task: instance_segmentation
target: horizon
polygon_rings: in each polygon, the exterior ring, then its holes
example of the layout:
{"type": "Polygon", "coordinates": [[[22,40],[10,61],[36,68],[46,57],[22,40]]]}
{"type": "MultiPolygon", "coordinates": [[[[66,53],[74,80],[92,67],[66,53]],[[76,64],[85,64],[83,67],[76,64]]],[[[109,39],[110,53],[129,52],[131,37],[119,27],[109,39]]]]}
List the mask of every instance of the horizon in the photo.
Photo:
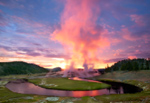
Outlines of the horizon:
{"type": "MultiPolygon", "coordinates": [[[[62,71],[71,69],[69,68],[62,68],[57,66],[57,67],[50,68],[46,68],[35,63],[31,63],[23,61],[10,61],[8,62],[0,62],[1,63],[7,63],[18,62],[22,62],[35,65],[42,67],[46,69],[50,69],[49,70],[56,68],[61,68],[62,71]]],[[[128,60],[136,60],[141,59],[150,60],[150,58],[134,58],[132,59],[129,58],[125,59],[115,62],[113,65],[116,63],[117,63],[121,61],[128,60]]],[[[94,69],[105,69],[112,66],[111,64],[111,66],[107,65],[107,67],[101,68],[91,68],[94,69]]],[[[77,67],[72,68],[75,69],[84,69],[84,67],[78,67],[80,68],[77,67]]],[[[69,65],[68,64],[68,66],[69,66],[69,65]]]]}
{"type": "Polygon", "coordinates": [[[118,61],[126,59],[143,58],[150,58],[150,16],[150,0],[125,0],[116,1],[108,0],[109,1],[101,0],[94,0],[96,1],[88,0],[75,0],[77,1],[69,0],[46,0],[42,1],[38,0],[24,0],[20,1],[16,0],[0,0],[0,40],[1,38],[0,47],[0,62],[23,61],[28,63],[32,63],[36,64],[45,68],[49,68],[60,67],[64,69],[69,68],[70,64],[75,68],[82,68],[86,67],[97,68],[104,68],[112,65],[118,61]]]}

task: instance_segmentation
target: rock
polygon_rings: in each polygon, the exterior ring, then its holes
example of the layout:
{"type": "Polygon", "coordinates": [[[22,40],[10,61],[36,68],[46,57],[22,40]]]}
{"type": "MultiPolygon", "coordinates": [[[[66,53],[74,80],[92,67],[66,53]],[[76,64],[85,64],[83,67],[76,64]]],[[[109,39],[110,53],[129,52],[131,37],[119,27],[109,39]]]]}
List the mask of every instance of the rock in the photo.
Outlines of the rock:
{"type": "Polygon", "coordinates": [[[46,100],[49,101],[58,101],[59,99],[59,97],[47,97],[46,100]]]}
{"type": "Polygon", "coordinates": [[[81,100],[81,98],[72,98],[72,101],[77,101],[81,100]]]}
{"type": "Polygon", "coordinates": [[[63,100],[59,103],[74,103],[73,100],[74,99],[66,99],[64,100],[63,100]]]}
{"type": "Polygon", "coordinates": [[[38,102],[34,102],[37,103],[48,103],[44,100],[39,100],[38,102]]]}
{"type": "Polygon", "coordinates": [[[23,97],[26,99],[34,99],[34,98],[29,96],[27,97],[23,97]]]}

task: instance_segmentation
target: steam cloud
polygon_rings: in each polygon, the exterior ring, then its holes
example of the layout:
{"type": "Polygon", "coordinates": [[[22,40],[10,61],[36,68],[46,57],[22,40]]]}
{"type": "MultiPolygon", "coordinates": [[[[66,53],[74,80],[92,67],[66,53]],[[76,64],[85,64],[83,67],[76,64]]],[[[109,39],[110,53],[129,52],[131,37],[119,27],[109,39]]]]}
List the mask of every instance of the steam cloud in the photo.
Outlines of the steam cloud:
{"type": "Polygon", "coordinates": [[[101,0],[66,0],[64,10],[61,16],[61,21],[60,28],[56,28],[52,35],[52,39],[55,40],[59,41],[62,45],[63,44],[67,52],[70,52],[71,54],[72,59],[70,60],[75,64],[73,65],[78,65],[82,66],[86,69],[88,69],[88,65],[93,64],[99,61],[99,60],[97,57],[97,52],[99,48],[102,48],[109,45],[108,39],[107,39],[105,35],[108,33],[107,29],[105,29],[101,26],[97,24],[96,23],[100,14],[100,8],[98,5],[100,1],[101,0]]]}

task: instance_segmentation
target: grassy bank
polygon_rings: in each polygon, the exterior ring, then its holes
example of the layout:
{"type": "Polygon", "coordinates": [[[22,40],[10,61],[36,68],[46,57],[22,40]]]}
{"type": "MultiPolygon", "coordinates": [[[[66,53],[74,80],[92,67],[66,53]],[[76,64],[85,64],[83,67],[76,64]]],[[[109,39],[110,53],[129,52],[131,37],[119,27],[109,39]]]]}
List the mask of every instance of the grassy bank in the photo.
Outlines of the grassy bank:
{"type": "Polygon", "coordinates": [[[38,78],[36,79],[30,79],[29,82],[34,83],[36,85],[46,88],[52,89],[65,90],[74,90],[72,91],[79,90],[93,90],[106,88],[110,87],[109,85],[102,83],[89,82],[85,81],[71,80],[70,80],[66,78],[38,78]]]}
{"type": "Polygon", "coordinates": [[[13,79],[11,80],[16,79],[29,78],[36,78],[43,77],[48,73],[37,73],[35,74],[24,74],[12,75],[0,76],[0,79],[8,79],[6,80],[11,79],[13,79]]]}
{"type": "Polygon", "coordinates": [[[144,81],[144,82],[148,81],[146,82],[150,82],[150,70],[143,70],[139,71],[117,71],[106,73],[102,75],[97,77],[97,78],[102,79],[111,79],[120,81],[129,80],[129,79],[132,80],[144,81]]]}

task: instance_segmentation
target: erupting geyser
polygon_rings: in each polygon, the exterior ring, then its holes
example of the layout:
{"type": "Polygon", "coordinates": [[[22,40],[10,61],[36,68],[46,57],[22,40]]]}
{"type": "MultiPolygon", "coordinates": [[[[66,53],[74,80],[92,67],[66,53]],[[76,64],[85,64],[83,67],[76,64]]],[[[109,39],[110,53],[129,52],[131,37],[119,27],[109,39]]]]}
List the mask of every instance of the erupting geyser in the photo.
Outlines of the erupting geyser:
{"type": "Polygon", "coordinates": [[[91,68],[88,68],[88,66],[85,62],[83,66],[85,68],[83,69],[74,69],[73,63],[72,63],[69,68],[65,70],[63,76],[61,77],[77,77],[84,78],[96,76],[100,75],[98,71],[93,69],[93,67],[92,69],[93,65],[91,68]]]}
{"type": "Polygon", "coordinates": [[[108,33],[107,29],[106,29],[102,26],[100,24],[96,24],[96,21],[98,21],[98,16],[100,13],[100,9],[98,5],[100,1],[101,0],[66,0],[65,7],[63,12],[61,16],[61,20],[60,27],[55,29],[55,30],[52,35],[52,39],[57,41],[61,43],[64,47],[67,53],[71,55],[71,59],[66,61],[70,61],[70,67],[66,69],[69,69],[69,71],[75,71],[74,67],[78,66],[82,67],[80,66],[84,67],[84,71],[82,71],[86,74],[89,70],[95,68],[93,67],[98,65],[97,64],[99,65],[99,60],[97,54],[99,48],[101,48],[105,47],[109,45],[108,39],[106,38],[106,34],[108,33]],[[91,65],[92,63],[92,67],[91,65]]]}

